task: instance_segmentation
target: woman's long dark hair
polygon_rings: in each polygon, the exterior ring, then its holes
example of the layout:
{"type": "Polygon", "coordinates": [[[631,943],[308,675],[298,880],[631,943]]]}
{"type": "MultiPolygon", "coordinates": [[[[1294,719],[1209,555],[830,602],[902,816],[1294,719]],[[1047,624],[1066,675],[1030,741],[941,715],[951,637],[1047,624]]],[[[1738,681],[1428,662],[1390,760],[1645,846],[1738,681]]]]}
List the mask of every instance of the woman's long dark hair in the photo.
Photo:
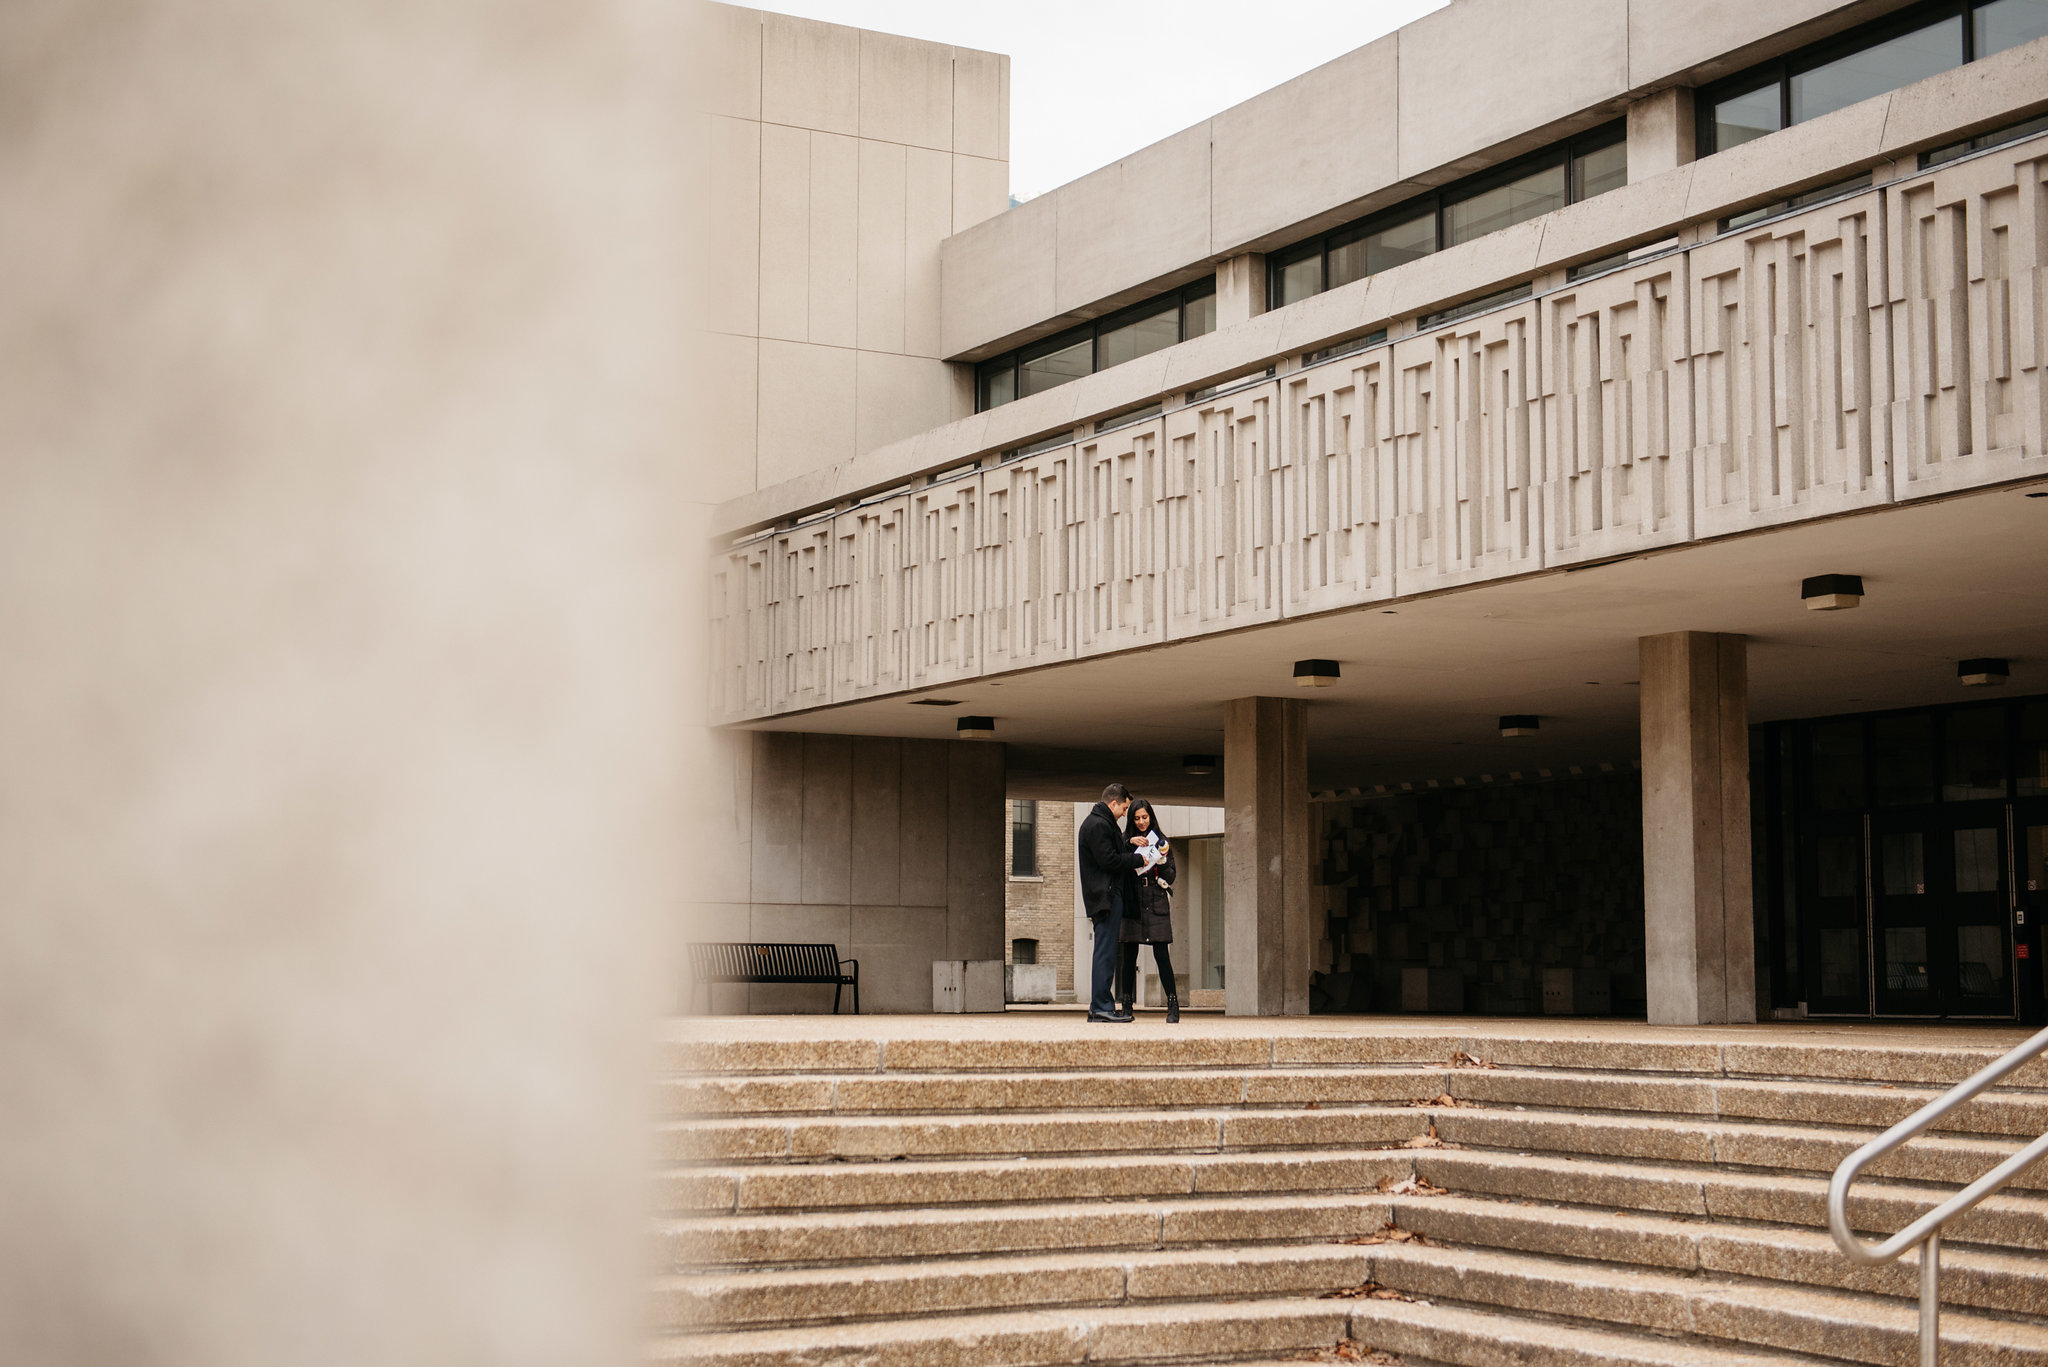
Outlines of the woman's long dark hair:
{"type": "Polygon", "coordinates": [[[1148,799],[1134,798],[1127,812],[1124,833],[1126,841],[1133,836],[1144,833],[1139,831],[1136,824],[1136,814],[1141,808],[1147,812],[1150,818],[1150,832],[1157,834],[1162,844],[1168,843],[1168,838],[1162,827],[1157,813],[1148,799]]]}

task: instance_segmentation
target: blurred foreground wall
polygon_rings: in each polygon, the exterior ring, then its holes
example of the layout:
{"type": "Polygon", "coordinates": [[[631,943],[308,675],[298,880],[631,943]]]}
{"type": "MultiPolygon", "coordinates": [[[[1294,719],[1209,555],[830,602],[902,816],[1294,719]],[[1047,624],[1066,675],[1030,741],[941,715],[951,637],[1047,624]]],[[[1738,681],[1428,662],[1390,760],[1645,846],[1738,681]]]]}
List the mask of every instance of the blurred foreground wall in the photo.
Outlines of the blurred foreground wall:
{"type": "Polygon", "coordinates": [[[0,837],[0,1362],[31,1364],[551,1364],[620,1361],[633,1350],[646,1018],[669,960],[684,873],[695,548],[684,432],[690,136],[683,11],[633,0],[362,0],[342,5],[12,0],[0,17],[0,837]]]}

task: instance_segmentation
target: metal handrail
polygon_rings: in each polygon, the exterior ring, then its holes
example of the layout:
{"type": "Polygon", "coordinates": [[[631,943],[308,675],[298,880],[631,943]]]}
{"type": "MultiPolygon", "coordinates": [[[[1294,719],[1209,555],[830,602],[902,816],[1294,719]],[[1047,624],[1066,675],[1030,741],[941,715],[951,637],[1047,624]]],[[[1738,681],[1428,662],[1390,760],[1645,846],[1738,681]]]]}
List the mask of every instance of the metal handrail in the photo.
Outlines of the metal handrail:
{"type": "Polygon", "coordinates": [[[2048,1153],[2048,1133],[2037,1139],[1886,1240],[1867,1245],[1850,1228],[1847,1212],[1848,1190],[1865,1167],[1918,1135],[2002,1078],[2048,1050],[2048,1030],[2044,1030],[1850,1154],[1836,1170],[1830,1182],[1827,1201],[1830,1230],[1837,1245],[1852,1262],[1869,1265],[1891,1262],[1916,1245],[1922,1248],[1920,1267],[1920,1367],[1939,1367],[1939,1248],[1945,1224],[2004,1186],[2014,1176],[2048,1153]]]}

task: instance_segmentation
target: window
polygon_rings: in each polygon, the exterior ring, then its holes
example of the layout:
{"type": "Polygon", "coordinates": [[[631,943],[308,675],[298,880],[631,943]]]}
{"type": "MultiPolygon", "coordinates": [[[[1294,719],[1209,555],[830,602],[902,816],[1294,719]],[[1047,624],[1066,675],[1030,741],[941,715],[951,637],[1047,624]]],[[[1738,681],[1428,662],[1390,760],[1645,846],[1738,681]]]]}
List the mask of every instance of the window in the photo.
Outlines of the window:
{"type": "Polygon", "coordinates": [[[1011,805],[1011,878],[1035,878],[1039,876],[1037,841],[1037,813],[1035,800],[1012,800],[1011,805]]]}
{"type": "Polygon", "coordinates": [[[1038,962],[1037,955],[1039,944],[1038,940],[1033,938],[1017,938],[1012,940],[1011,961],[1013,965],[1034,965],[1038,962]]]}
{"type": "Polygon", "coordinates": [[[976,373],[976,411],[983,411],[1057,387],[1065,383],[1214,330],[1216,317],[1213,276],[1155,299],[982,363],[976,373]]]}
{"type": "Polygon", "coordinates": [[[1526,157],[1269,256],[1268,301],[1276,308],[1349,283],[1618,187],[1627,182],[1626,125],[1614,122],[1526,157]]]}
{"type": "Polygon", "coordinates": [[[2048,34],[2048,0],[1942,0],[1917,6],[1773,62],[1745,71],[1701,92],[1699,107],[1711,113],[1699,121],[1699,153],[1707,156],[2048,34]]]}

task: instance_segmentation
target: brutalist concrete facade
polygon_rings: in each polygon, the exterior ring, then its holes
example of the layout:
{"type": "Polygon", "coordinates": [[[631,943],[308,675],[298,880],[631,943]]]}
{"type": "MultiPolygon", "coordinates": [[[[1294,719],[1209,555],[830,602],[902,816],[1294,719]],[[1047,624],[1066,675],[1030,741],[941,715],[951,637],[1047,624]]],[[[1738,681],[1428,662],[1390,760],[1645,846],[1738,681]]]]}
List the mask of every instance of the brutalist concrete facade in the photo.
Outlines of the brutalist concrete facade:
{"type": "Polygon", "coordinates": [[[1227,804],[1232,1011],[1309,1011],[1332,937],[1312,882],[1310,798],[1494,769],[1640,763],[1645,1007],[1653,1020],[1753,1020],[1759,981],[1797,969],[1757,961],[1748,728],[1782,720],[1949,703],[1959,657],[2048,654],[2048,567],[2033,491],[2048,491],[2048,383],[2041,326],[2048,244],[2048,39],[2026,40],[1704,156],[1701,128],[1724,77],[1922,21],[1932,8],[1880,3],[1717,6],[1707,15],[1649,1],[1455,4],[1053,193],[955,232],[938,246],[937,352],[961,374],[1152,296],[1214,277],[1214,330],[882,444],[840,448],[726,503],[712,570],[713,715],[729,728],[940,737],[964,714],[994,717],[1009,792],[1082,799],[1107,778],[1135,778],[1161,799],[1227,804]],[[1275,265],[1294,244],[1602,128],[1626,147],[1625,184],[1271,308],[1275,265]],[[1811,614],[1800,606],[1803,579],[1858,573],[1872,586],[1861,613],[1811,614]],[[1327,691],[1296,693],[1289,665],[1317,658],[1342,665],[1327,691]],[[1508,741],[1493,723],[1509,713],[1540,716],[1542,736],[1508,741]]]}

